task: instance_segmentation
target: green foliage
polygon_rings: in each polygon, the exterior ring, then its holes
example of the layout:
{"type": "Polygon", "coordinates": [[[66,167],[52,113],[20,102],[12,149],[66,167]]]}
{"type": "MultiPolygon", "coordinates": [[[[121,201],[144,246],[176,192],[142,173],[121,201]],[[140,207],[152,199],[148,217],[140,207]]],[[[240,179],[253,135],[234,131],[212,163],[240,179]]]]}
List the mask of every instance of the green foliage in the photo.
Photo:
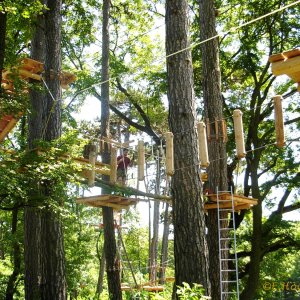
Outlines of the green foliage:
{"type": "Polygon", "coordinates": [[[177,290],[176,292],[179,297],[179,299],[186,300],[211,299],[210,297],[204,296],[204,289],[202,285],[195,283],[191,286],[188,283],[184,282],[182,286],[177,286],[177,290]]]}

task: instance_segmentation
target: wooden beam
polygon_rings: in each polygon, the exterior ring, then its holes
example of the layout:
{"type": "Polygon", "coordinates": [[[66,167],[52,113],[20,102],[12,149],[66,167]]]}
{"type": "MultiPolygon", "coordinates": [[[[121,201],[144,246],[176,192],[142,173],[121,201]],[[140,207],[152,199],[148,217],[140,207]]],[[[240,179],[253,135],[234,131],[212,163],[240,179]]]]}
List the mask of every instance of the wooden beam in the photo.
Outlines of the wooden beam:
{"type": "Polygon", "coordinates": [[[282,61],[278,61],[273,63],[272,64],[271,70],[272,68],[272,73],[276,76],[282,75],[284,74],[288,75],[293,73],[300,72],[300,56],[296,56],[282,61]]]}

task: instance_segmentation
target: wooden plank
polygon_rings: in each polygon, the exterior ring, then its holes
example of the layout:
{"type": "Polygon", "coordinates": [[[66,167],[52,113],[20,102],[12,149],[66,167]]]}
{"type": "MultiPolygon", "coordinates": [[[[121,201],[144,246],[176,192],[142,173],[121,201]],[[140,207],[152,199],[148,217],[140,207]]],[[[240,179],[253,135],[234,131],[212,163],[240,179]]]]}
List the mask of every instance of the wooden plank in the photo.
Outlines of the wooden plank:
{"type": "Polygon", "coordinates": [[[14,128],[18,121],[18,119],[12,117],[10,121],[8,121],[8,122],[1,132],[0,133],[0,142],[3,141],[10,131],[14,128]]]}
{"type": "Polygon", "coordinates": [[[243,203],[257,204],[257,199],[253,198],[246,197],[242,195],[235,194],[231,195],[230,193],[220,193],[219,195],[215,194],[210,194],[206,196],[209,197],[210,200],[216,202],[218,197],[220,201],[221,200],[228,200],[228,201],[232,199],[231,197],[233,197],[233,200],[236,201],[243,203]]]}
{"type": "Polygon", "coordinates": [[[238,205],[234,207],[234,208],[236,212],[241,210],[248,209],[249,209],[253,206],[250,204],[240,204],[242,205],[238,205]]]}
{"type": "Polygon", "coordinates": [[[280,53],[278,54],[274,54],[269,57],[269,62],[272,63],[284,60],[287,58],[282,54],[284,53],[280,53]]]}
{"type": "Polygon", "coordinates": [[[160,292],[164,290],[164,287],[162,286],[142,286],[142,289],[148,291],[156,292],[160,292]]]}
{"type": "Polygon", "coordinates": [[[283,55],[288,58],[292,58],[298,56],[300,56],[300,49],[298,48],[297,48],[283,52],[283,55]]]}
{"type": "Polygon", "coordinates": [[[283,61],[276,62],[272,63],[272,65],[271,70],[272,68],[272,73],[276,76],[282,75],[284,74],[288,75],[291,73],[293,73],[300,72],[300,56],[295,56],[297,57],[290,58],[283,61]]]}
{"type": "Polygon", "coordinates": [[[85,201],[106,201],[110,199],[111,195],[107,194],[103,194],[105,195],[97,195],[85,197],[78,198],[76,201],[78,201],[79,204],[82,200],[83,202],[85,201]]]}

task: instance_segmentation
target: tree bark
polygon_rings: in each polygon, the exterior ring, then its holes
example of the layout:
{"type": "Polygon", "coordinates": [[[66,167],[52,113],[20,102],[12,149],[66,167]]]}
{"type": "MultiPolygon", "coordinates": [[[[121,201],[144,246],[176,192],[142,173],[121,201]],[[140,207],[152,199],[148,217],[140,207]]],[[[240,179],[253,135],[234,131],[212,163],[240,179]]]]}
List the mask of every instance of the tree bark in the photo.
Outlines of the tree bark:
{"type": "MultiPolygon", "coordinates": [[[[193,73],[191,53],[190,49],[182,51],[175,55],[171,55],[177,51],[189,48],[188,2],[181,0],[166,0],[166,40],[167,62],[167,75],[169,110],[169,122],[170,128],[174,135],[174,160],[175,172],[172,179],[173,213],[174,235],[175,277],[175,286],[182,285],[184,281],[190,284],[199,283],[203,285],[208,295],[210,292],[210,285],[208,275],[207,247],[205,235],[205,228],[203,202],[198,155],[196,125],[195,99],[193,85],[193,73]]],[[[172,297],[177,298],[174,293],[172,297]]]]}
{"type": "Polygon", "coordinates": [[[159,283],[164,285],[166,276],[165,276],[167,264],[168,256],[168,245],[169,229],[170,225],[169,214],[169,204],[167,202],[165,209],[164,214],[163,233],[162,242],[161,255],[160,264],[159,283]]]}
{"type": "MultiPolygon", "coordinates": [[[[55,211],[52,205],[45,204],[40,213],[35,209],[28,210],[24,220],[27,220],[26,236],[29,240],[27,248],[28,286],[26,299],[49,299],[66,300],[66,285],[65,272],[64,249],[62,226],[59,213],[55,211]],[[34,226],[38,227],[33,231],[35,237],[30,239],[30,231],[34,226]],[[30,264],[33,264],[34,271],[33,278],[29,277],[31,275],[30,264]],[[32,249],[37,252],[36,258],[32,254],[32,249]],[[32,279],[34,283],[34,287],[29,286],[32,279]],[[35,289],[37,284],[39,290],[35,289]],[[32,256],[31,260],[28,255],[32,256]],[[29,217],[33,217],[32,221],[29,217]]],[[[59,76],[61,69],[61,0],[56,0],[47,2],[48,9],[45,13],[45,23],[44,32],[45,38],[43,38],[42,27],[38,29],[34,40],[33,55],[39,56],[39,59],[44,57],[45,81],[48,88],[45,97],[39,95],[34,92],[31,93],[31,98],[33,109],[29,125],[29,145],[33,148],[35,139],[40,139],[48,141],[58,138],[61,134],[61,90],[59,76]],[[37,103],[40,98],[42,103],[37,103]]],[[[62,205],[61,200],[55,194],[52,189],[53,182],[39,183],[40,189],[37,188],[37,193],[41,196],[55,201],[57,205],[62,205]]]]}
{"type": "MultiPolygon", "coordinates": [[[[159,224],[160,203],[155,201],[154,205],[153,216],[153,235],[151,240],[150,249],[149,270],[149,281],[154,284],[155,284],[157,277],[158,254],[159,224]]],[[[156,184],[155,193],[158,194],[160,193],[160,162],[161,161],[157,160],[156,177],[156,184]]],[[[156,155],[159,157],[159,154],[156,155]]]]}
{"type": "MultiPolygon", "coordinates": [[[[214,39],[202,44],[202,76],[203,80],[202,84],[203,92],[205,118],[209,119],[211,135],[211,139],[208,143],[209,158],[211,162],[207,170],[208,176],[208,188],[210,192],[224,191],[228,191],[227,181],[226,145],[222,138],[217,136],[215,129],[215,120],[223,120],[223,106],[221,90],[221,76],[219,64],[219,50],[218,39],[214,39]]],[[[209,210],[207,219],[208,235],[207,234],[209,253],[209,270],[211,285],[211,293],[212,299],[221,299],[220,273],[219,254],[218,217],[217,210],[209,210]]],[[[215,12],[215,2],[212,0],[200,0],[200,35],[201,41],[216,35],[215,12]]],[[[229,254],[223,251],[222,258],[227,258],[229,254]]],[[[224,212],[222,218],[227,218],[228,214],[224,212]]],[[[226,291],[228,287],[223,284],[223,291],[226,291]]],[[[224,273],[223,280],[225,281],[228,275],[224,273]]],[[[222,233],[222,237],[226,237],[225,229],[222,233]]],[[[224,264],[222,269],[228,269],[224,264]]],[[[222,248],[228,248],[223,245],[222,248]]]]}
{"type": "MultiPolygon", "coordinates": [[[[42,271],[41,294],[42,299],[53,299],[62,300],[66,299],[66,288],[65,267],[64,252],[63,231],[59,213],[55,212],[52,207],[47,205],[42,212],[41,229],[42,233],[41,248],[41,269],[42,271]]],[[[49,10],[46,14],[46,57],[45,66],[46,82],[52,95],[47,92],[47,118],[44,136],[47,141],[58,138],[61,133],[61,90],[58,76],[61,70],[61,59],[60,46],[61,42],[60,27],[61,17],[60,15],[61,1],[49,1],[48,5],[49,10]],[[50,78],[50,69],[53,73],[55,78],[50,78]]],[[[51,192],[51,183],[45,186],[44,194],[48,197],[53,196],[58,205],[63,205],[51,192]]]]}
{"type": "MultiPolygon", "coordinates": [[[[258,168],[259,156],[260,155],[255,153],[253,159],[248,160],[250,163],[251,174],[252,192],[252,196],[258,200],[258,204],[253,207],[253,230],[251,244],[251,252],[250,257],[248,277],[246,285],[243,291],[242,291],[240,299],[243,300],[251,300],[255,298],[257,287],[258,289],[259,283],[260,264],[262,257],[262,246],[263,242],[262,235],[262,203],[259,190],[259,186],[257,172],[258,168]]],[[[259,128],[254,126],[252,127],[259,128]]]]}
{"type": "MultiPolygon", "coordinates": [[[[2,81],[2,71],[4,66],[5,50],[6,27],[6,24],[7,14],[4,9],[4,13],[0,13],[0,84],[2,81]]],[[[4,0],[0,0],[0,6],[4,7],[4,0]]],[[[0,92],[2,89],[0,85],[0,87],[0,92]]]]}
{"type": "MultiPolygon", "coordinates": [[[[121,285],[120,280],[120,269],[118,257],[114,227],[114,222],[113,209],[109,207],[103,207],[104,239],[104,247],[109,294],[112,299],[122,299],[121,285]]],[[[102,36],[102,69],[101,80],[103,83],[101,86],[101,137],[109,137],[110,126],[109,95],[109,44],[110,40],[109,31],[109,17],[111,4],[110,0],[104,0],[102,12],[103,13],[102,36]]],[[[103,163],[110,163],[110,155],[109,150],[106,144],[102,158],[103,163]]],[[[102,193],[108,192],[104,187],[102,193]]],[[[102,179],[109,181],[107,176],[102,179]]]]}
{"type": "Polygon", "coordinates": [[[14,299],[14,295],[16,288],[16,283],[21,270],[21,255],[20,242],[18,239],[17,235],[18,215],[18,209],[14,209],[12,212],[12,226],[11,233],[13,237],[13,272],[9,277],[9,278],[6,291],[6,300],[12,300],[14,299]]]}
{"type": "MultiPolygon", "coordinates": [[[[36,207],[37,205],[34,200],[29,200],[29,205],[24,208],[24,245],[25,291],[25,300],[40,299],[41,263],[40,249],[41,243],[41,217],[40,210],[36,207]]],[[[34,149],[36,146],[36,141],[42,139],[42,129],[46,121],[46,113],[44,109],[46,106],[46,98],[45,94],[39,92],[34,89],[30,89],[29,95],[31,110],[28,116],[28,145],[29,149],[34,149]]],[[[44,15],[39,15],[37,18],[37,24],[31,43],[31,58],[43,62],[45,61],[45,34],[44,30],[45,24],[44,15]]],[[[38,189],[30,195],[30,199],[35,199],[40,196],[38,189]]],[[[32,182],[32,185],[38,186],[38,182],[32,182]]]]}

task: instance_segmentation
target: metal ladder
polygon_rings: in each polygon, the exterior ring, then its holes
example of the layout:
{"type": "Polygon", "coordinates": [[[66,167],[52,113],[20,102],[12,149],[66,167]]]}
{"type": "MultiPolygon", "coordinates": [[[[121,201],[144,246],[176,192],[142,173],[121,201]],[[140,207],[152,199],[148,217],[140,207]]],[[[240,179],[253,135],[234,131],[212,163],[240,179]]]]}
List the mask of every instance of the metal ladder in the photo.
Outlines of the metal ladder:
{"type": "Polygon", "coordinates": [[[220,274],[221,300],[230,299],[239,300],[239,294],[238,271],[238,263],[236,249],[236,230],[235,225],[234,206],[234,202],[232,190],[230,191],[217,191],[217,204],[218,226],[219,250],[220,274]],[[231,199],[225,200],[220,199],[220,194],[223,193],[230,194],[231,199]],[[231,285],[235,285],[235,290],[230,291],[226,288],[229,284],[231,285]],[[234,258],[228,258],[230,251],[234,253],[234,258]],[[231,228],[229,228],[229,224],[233,224],[231,228]],[[232,231],[232,235],[230,235],[230,231],[232,231]],[[228,214],[231,214],[229,219],[228,214]],[[230,268],[229,266],[234,266],[230,268]]]}

